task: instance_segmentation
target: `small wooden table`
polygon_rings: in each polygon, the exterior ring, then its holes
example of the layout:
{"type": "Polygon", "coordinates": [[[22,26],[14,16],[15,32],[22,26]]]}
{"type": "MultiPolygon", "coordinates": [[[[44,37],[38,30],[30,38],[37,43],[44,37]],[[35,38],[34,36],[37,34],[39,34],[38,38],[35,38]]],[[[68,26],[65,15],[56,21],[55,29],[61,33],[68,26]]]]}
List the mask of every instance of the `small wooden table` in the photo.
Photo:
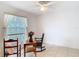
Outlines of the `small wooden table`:
{"type": "MultiPolygon", "coordinates": [[[[36,45],[37,44],[36,41],[33,41],[33,42],[27,42],[24,44],[24,58],[26,55],[25,53],[26,53],[26,50],[25,49],[26,49],[26,46],[31,45],[35,47],[35,50],[36,50],[36,45]]],[[[36,53],[35,53],[35,56],[36,56],[36,53]]],[[[37,52],[35,51],[35,52],[37,52]]]]}

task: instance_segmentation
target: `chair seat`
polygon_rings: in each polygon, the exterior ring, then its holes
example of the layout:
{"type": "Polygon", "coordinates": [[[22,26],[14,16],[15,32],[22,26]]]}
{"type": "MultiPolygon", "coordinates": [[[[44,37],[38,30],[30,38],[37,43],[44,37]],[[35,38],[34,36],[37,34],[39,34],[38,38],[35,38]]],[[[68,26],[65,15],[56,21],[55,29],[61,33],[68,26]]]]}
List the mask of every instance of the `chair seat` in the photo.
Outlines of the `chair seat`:
{"type": "Polygon", "coordinates": [[[36,40],[37,43],[41,43],[41,40],[36,40]]]}
{"type": "Polygon", "coordinates": [[[31,52],[36,50],[35,47],[28,47],[26,51],[27,52],[31,52]]]}

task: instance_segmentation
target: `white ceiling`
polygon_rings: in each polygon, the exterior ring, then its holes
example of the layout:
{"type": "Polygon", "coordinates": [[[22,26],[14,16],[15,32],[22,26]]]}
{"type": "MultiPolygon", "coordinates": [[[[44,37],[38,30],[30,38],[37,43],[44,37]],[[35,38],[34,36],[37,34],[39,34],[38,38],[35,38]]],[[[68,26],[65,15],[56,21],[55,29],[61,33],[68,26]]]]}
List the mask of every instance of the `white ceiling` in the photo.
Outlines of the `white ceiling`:
{"type": "MultiPolygon", "coordinates": [[[[40,11],[40,7],[35,3],[37,2],[31,1],[3,1],[5,2],[1,2],[12,7],[22,10],[33,13],[37,15],[39,15],[43,13],[44,12],[40,11]]],[[[52,4],[52,6],[53,6],[53,5],[52,4]]]]}

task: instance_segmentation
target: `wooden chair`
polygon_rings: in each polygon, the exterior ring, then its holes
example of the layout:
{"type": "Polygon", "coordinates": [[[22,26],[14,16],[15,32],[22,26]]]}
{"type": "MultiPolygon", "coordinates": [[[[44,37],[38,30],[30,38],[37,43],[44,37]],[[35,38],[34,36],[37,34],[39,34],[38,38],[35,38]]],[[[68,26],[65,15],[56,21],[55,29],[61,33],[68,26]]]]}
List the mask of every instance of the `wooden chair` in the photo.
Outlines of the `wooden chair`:
{"type": "Polygon", "coordinates": [[[29,42],[25,44],[24,45],[24,58],[26,55],[26,53],[33,52],[35,55],[36,57],[36,43],[34,42],[29,42]]]}
{"type": "Polygon", "coordinates": [[[45,46],[43,46],[43,45],[44,33],[43,33],[41,38],[35,38],[35,40],[37,43],[36,48],[37,48],[41,49],[40,50],[36,52],[40,52],[46,50],[45,46]]]}
{"type": "Polygon", "coordinates": [[[15,54],[17,55],[17,57],[21,56],[21,45],[18,45],[18,37],[17,40],[9,39],[9,40],[6,40],[4,39],[4,43],[3,44],[4,44],[4,57],[8,57],[9,55],[14,55],[15,54]],[[16,52],[13,52],[13,51],[10,52],[11,49],[16,49],[16,52]],[[9,49],[9,52],[6,50],[9,49]],[[11,44],[14,43],[14,44],[11,44]],[[9,44],[8,43],[9,43],[9,44]],[[7,44],[8,44],[8,45],[7,44]],[[16,44],[16,45],[15,45],[16,44]],[[7,46],[6,45],[7,45],[7,46]],[[12,53],[11,53],[12,52],[12,53]]]}

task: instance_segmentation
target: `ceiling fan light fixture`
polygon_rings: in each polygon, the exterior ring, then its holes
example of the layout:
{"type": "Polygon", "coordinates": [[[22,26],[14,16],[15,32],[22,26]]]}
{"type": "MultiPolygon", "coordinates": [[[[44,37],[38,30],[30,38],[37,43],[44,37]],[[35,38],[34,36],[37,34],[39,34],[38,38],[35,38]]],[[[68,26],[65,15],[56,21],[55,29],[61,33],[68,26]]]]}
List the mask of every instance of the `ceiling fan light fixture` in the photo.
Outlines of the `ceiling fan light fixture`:
{"type": "Polygon", "coordinates": [[[46,6],[41,6],[40,11],[47,11],[48,9],[48,7],[46,6]]]}
{"type": "Polygon", "coordinates": [[[38,1],[37,0],[36,5],[40,7],[40,11],[44,11],[43,12],[47,11],[49,6],[53,4],[52,3],[51,1],[38,1]]]}

